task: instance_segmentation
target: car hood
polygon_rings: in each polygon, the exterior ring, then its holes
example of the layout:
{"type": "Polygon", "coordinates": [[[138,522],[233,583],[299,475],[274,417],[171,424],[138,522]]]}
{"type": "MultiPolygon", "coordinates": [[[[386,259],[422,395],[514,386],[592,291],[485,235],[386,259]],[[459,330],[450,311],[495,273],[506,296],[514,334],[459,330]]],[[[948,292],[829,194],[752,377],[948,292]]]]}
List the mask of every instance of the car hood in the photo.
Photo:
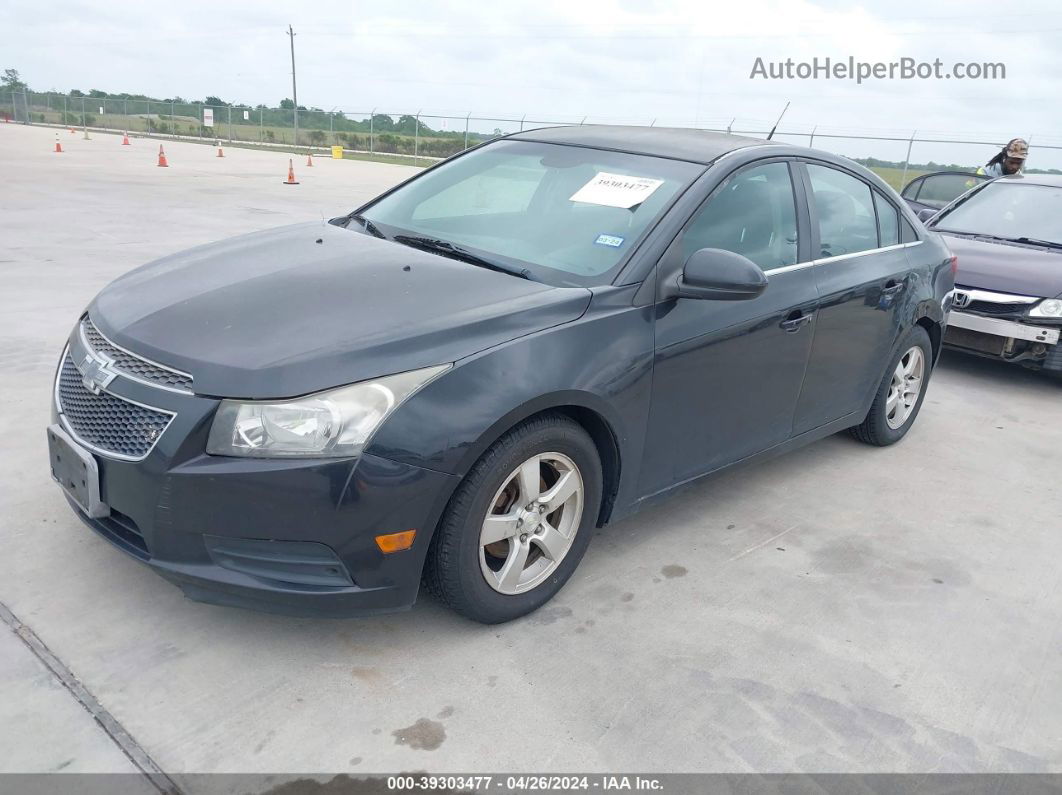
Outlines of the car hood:
{"type": "Polygon", "coordinates": [[[454,361],[520,336],[577,319],[589,304],[592,292],[583,288],[557,288],[421,251],[328,224],[308,223],[247,235],[199,247],[157,260],[117,279],[98,295],[88,310],[95,325],[115,343],[145,357],[192,374],[196,393],[215,396],[253,398],[290,397],[384,375],[454,361]]]}
{"type": "Polygon", "coordinates": [[[1054,297],[1062,293],[1062,252],[1051,251],[1020,245],[977,240],[941,232],[949,248],[958,258],[958,271],[955,278],[957,284],[968,287],[1024,295],[1043,297],[1054,297]]]}

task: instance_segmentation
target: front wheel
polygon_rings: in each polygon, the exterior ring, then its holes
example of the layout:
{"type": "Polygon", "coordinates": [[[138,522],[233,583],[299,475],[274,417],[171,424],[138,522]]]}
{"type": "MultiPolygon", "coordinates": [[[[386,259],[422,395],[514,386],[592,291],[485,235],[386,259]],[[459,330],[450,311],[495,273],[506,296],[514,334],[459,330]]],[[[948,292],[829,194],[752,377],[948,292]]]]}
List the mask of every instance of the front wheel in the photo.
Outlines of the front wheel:
{"type": "Polygon", "coordinates": [[[551,599],[571,576],[589,544],[601,503],[602,482],[601,465],[594,442],[581,426],[561,414],[540,415],[508,432],[479,459],[454,494],[429,549],[425,580],[429,589],[446,604],[468,618],[490,624],[512,620],[533,611],[551,599]]]}
{"type": "Polygon", "coordinates": [[[911,427],[921,407],[932,368],[933,355],[932,346],[928,333],[920,326],[915,326],[905,337],[883,378],[870,410],[862,423],[852,428],[850,433],[862,442],[877,446],[891,445],[903,438],[911,427]]]}

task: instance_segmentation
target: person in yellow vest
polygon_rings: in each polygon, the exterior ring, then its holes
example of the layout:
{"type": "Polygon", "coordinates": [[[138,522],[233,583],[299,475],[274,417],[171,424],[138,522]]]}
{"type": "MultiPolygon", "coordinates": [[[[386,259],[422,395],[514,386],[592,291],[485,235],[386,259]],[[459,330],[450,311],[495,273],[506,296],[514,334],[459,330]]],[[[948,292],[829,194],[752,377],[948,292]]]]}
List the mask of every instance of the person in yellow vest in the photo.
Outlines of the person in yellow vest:
{"type": "Polygon", "coordinates": [[[1028,155],[1028,145],[1026,141],[1020,138],[1015,138],[1008,142],[1006,146],[993,158],[986,164],[978,169],[977,174],[993,178],[1020,173],[1023,169],[1028,155]]]}

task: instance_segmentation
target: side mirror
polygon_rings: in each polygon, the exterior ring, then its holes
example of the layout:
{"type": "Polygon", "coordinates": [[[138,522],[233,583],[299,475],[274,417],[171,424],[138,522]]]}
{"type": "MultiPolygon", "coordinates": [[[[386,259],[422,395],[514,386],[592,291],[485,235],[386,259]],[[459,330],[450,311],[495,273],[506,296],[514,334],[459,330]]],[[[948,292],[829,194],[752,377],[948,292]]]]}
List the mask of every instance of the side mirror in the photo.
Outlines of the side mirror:
{"type": "Polygon", "coordinates": [[[681,272],[673,282],[665,287],[665,297],[678,297],[711,300],[747,300],[760,296],[768,285],[768,278],[761,268],[742,255],[726,250],[711,248],[703,248],[692,253],[688,258],[681,272]]]}
{"type": "Polygon", "coordinates": [[[931,208],[922,208],[917,213],[917,218],[924,223],[928,222],[931,219],[938,213],[938,210],[931,208]]]}

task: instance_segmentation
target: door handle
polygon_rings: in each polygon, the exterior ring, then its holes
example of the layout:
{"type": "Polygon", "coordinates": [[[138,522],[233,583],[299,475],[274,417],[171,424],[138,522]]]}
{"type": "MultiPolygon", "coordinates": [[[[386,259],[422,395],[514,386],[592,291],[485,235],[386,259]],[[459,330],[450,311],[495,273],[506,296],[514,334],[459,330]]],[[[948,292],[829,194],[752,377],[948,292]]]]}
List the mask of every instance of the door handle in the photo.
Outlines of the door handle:
{"type": "Polygon", "coordinates": [[[895,295],[903,291],[906,285],[904,281],[897,282],[890,279],[882,290],[882,296],[890,296],[895,295]]]}
{"type": "Polygon", "coordinates": [[[804,314],[800,310],[796,310],[780,323],[780,327],[788,333],[794,333],[799,331],[803,326],[811,321],[815,313],[804,314]]]}

